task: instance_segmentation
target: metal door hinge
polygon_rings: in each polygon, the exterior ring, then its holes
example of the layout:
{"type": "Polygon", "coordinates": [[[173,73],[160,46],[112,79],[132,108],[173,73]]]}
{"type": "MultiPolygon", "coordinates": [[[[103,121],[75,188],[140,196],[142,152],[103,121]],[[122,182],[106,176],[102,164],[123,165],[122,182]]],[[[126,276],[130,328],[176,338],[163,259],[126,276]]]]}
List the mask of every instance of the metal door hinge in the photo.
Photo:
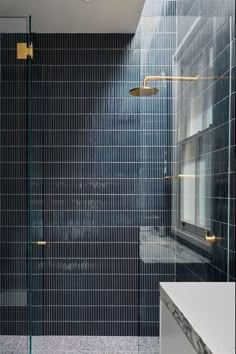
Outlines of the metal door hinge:
{"type": "Polygon", "coordinates": [[[26,43],[17,43],[17,59],[20,60],[25,60],[29,58],[33,59],[33,47],[32,43],[28,44],[26,43]]]}

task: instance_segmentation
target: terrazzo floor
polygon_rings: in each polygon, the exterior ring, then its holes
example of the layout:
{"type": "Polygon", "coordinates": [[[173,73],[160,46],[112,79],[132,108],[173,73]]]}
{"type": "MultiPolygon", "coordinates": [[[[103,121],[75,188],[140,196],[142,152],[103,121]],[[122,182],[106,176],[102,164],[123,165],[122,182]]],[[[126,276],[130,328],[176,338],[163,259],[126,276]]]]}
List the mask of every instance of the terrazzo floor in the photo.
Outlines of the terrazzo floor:
{"type": "MultiPolygon", "coordinates": [[[[159,354],[159,337],[101,337],[69,336],[36,336],[32,338],[32,354],[73,354],[77,353],[82,354],[139,354],[159,354]]],[[[28,354],[29,341],[28,337],[22,336],[0,336],[0,354],[28,354]]]]}

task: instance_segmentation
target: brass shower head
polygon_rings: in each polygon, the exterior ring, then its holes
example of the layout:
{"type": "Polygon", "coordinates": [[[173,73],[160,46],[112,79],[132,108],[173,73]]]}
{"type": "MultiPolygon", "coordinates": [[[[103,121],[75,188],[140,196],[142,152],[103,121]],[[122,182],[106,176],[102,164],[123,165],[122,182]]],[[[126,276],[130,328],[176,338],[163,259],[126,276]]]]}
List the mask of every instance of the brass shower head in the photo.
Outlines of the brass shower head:
{"type": "Polygon", "coordinates": [[[129,91],[130,95],[134,96],[143,97],[151,96],[155,95],[159,93],[159,90],[155,88],[146,86],[144,86],[140,87],[134,88],[129,91]]]}
{"type": "Polygon", "coordinates": [[[144,78],[143,86],[135,88],[134,88],[129,91],[130,95],[134,96],[143,97],[151,96],[155,95],[159,93],[159,89],[152,87],[146,86],[147,82],[150,81],[195,81],[195,82],[199,80],[199,78],[198,76],[192,77],[183,77],[165,76],[148,76],[144,78]]]}

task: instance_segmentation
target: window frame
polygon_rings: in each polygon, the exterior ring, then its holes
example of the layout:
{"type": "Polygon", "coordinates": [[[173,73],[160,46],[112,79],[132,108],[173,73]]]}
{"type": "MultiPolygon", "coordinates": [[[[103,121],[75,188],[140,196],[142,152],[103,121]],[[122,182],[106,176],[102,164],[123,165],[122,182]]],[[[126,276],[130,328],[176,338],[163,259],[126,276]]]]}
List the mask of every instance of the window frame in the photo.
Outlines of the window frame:
{"type": "MultiPolygon", "coordinates": [[[[182,220],[181,213],[181,203],[182,199],[181,190],[181,178],[178,179],[179,182],[177,186],[177,197],[178,195],[177,204],[177,212],[176,225],[177,229],[181,232],[186,232],[198,237],[202,239],[204,238],[205,230],[210,230],[212,225],[205,226],[197,224],[197,219],[199,207],[197,200],[199,193],[199,189],[200,179],[195,177],[195,196],[194,200],[195,204],[195,223],[191,223],[184,220],[182,220]]],[[[184,151],[183,146],[190,144],[195,151],[195,156],[193,159],[195,162],[195,173],[197,177],[199,175],[200,161],[203,155],[205,154],[201,154],[201,148],[202,144],[201,144],[200,140],[204,134],[205,134],[212,128],[211,124],[207,129],[202,130],[191,136],[190,136],[183,140],[178,142],[178,147],[179,147],[178,151],[179,157],[178,155],[177,174],[179,175],[183,173],[182,171],[184,159],[184,151]]],[[[212,183],[211,185],[211,195],[212,193],[212,183]]],[[[212,160],[210,169],[212,169],[212,160]]],[[[210,208],[210,214],[212,211],[210,208]]],[[[211,217],[208,218],[211,220],[211,217]]]]}

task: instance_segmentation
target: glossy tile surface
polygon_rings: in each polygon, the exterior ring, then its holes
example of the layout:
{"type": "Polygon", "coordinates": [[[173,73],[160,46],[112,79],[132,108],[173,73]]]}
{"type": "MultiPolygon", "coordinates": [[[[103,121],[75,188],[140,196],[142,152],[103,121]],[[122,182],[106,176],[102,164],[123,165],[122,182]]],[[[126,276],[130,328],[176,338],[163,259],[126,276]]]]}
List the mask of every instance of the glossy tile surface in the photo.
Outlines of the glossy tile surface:
{"type": "MultiPolygon", "coordinates": [[[[21,34],[1,35],[1,206],[1,243],[3,258],[2,277],[3,289],[8,293],[25,294],[29,287],[28,208],[28,177],[30,166],[32,174],[32,241],[45,240],[47,245],[40,247],[33,243],[32,307],[28,308],[30,291],[23,306],[11,306],[10,300],[4,297],[1,330],[4,334],[29,334],[30,311],[33,335],[148,336],[159,336],[159,280],[175,280],[175,261],[172,250],[166,249],[165,256],[155,255],[155,261],[144,263],[140,251],[140,238],[143,228],[153,227],[156,231],[165,234],[168,242],[170,226],[170,190],[163,177],[169,172],[173,157],[169,152],[172,147],[172,109],[173,97],[170,85],[162,85],[159,96],[141,99],[129,96],[129,90],[139,85],[146,74],[171,73],[174,67],[172,55],[176,48],[175,3],[146,1],[138,29],[135,34],[46,34],[34,33],[32,37],[35,53],[32,69],[32,165],[28,160],[27,82],[28,72],[26,63],[17,61],[15,55],[16,42],[23,40],[21,34]],[[155,9],[150,17],[150,6],[155,9]]],[[[19,294],[15,300],[14,305],[21,303],[19,294]]]]}

